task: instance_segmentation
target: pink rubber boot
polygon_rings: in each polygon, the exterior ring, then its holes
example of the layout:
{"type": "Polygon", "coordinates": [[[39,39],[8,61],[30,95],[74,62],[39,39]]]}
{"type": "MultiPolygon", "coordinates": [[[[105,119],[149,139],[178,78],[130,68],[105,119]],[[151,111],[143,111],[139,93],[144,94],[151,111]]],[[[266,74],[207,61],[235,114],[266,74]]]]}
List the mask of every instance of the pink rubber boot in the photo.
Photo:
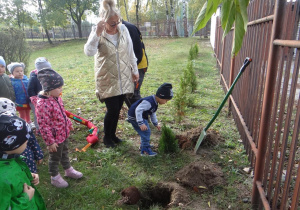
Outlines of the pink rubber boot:
{"type": "Polygon", "coordinates": [[[70,169],[65,170],[65,176],[75,179],[78,179],[82,177],[83,175],[81,172],[77,171],[72,167],[68,168],[70,169]]]}
{"type": "Polygon", "coordinates": [[[51,184],[58,188],[64,188],[68,187],[68,183],[62,178],[60,174],[56,175],[58,176],[52,177],[51,175],[51,184]]]}

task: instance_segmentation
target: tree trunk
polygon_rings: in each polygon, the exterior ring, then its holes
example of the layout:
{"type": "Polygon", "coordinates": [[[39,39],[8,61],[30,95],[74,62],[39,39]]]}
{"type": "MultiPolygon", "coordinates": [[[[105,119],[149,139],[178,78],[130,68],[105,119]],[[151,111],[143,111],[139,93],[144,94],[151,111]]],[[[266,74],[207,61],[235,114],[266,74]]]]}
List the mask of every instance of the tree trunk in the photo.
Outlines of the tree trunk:
{"type": "Polygon", "coordinates": [[[41,18],[41,22],[43,27],[45,30],[46,35],[49,43],[50,44],[52,45],[53,43],[50,38],[48,31],[46,27],[46,23],[43,10],[41,0],[38,0],[39,10],[41,18]]]}
{"type": "Polygon", "coordinates": [[[175,36],[176,37],[178,36],[177,32],[176,25],[174,17],[175,17],[175,12],[173,2],[173,0],[170,0],[170,4],[171,18],[171,27],[170,25],[171,31],[171,36],[175,36]]]}
{"type": "Polygon", "coordinates": [[[128,22],[130,22],[129,18],[128,13],[127,7],[126,0],[124,0],[124,5],[127,19],[128,22]]]}
{"type": "Polygon", "coordinates": [[[159,26],[157,18],[157,9],[156,5],[157,7],[156,2],[155,0],[152,0],[152,5],[154,16],[154,20],[156,24],[155,30],[156,32],[156,36],[159,37],[159,26]]]}
{"type": "Polygon", "coordinates": [[[139,5],[140,1],[138,0],[136,0],[136,25],[138,29],[139,27],[139,5]]]}
{"type": "Polygon", "coordinates": [[[78,31],[79,38],[82,38],[82,33],[81,24],[82,24],[81,20],[82,19],[78,20],[78,25],[77,23],[78,31]]]}
{"type": "Polygon", "coordinates": [[[45,29],[45,34],[46,32],[47,39],[49,43],[49,44],[53,44],[50,37],[49,33],[47,29],[45,29]]]}
{"type": "Polygon", "coordinates": [[[167,35],[169,38],[170,34],[170,28],[169,15],[168,6],[168,2],[169,1],[165,0],[166,12],[166,23],[167,35]]]}
{"type": "Polygon", "coordinates": [[[183,17],[184,31],[184,37],[188,37],[187,24],[186,9],[186,1],[184,0],[182,1],[183,7],[182,6],[183,10],[183,17]]]}

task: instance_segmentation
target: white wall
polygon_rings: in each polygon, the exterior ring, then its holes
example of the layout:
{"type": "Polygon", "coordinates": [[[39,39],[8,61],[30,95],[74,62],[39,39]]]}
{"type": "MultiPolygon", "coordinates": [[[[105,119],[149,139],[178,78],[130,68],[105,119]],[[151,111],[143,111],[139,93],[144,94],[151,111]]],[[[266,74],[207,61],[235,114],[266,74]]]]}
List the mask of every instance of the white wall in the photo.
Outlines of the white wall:
{"type": "Polygon", "coordinates": [[[216,12],[216,13],[213,14],[211,18],[211,23],[210,38],[210,42],[211,44],[213,49],[215,48],[215,44],[216,28],[216,17],[219,16],[220,16],[220,9],[221,9],[219,6],[216,12]]]}

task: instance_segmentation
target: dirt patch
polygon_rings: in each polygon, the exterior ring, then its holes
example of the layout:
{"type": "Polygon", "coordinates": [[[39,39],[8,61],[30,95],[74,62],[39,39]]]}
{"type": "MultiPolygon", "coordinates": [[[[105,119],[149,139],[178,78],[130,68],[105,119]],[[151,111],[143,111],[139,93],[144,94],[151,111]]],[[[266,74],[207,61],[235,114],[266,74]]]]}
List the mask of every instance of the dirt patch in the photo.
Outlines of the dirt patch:
{"type": "MultiPolygon", "coordinates": [[[[183,149],[190,149],[194,148],[198,140],[203,129],[202,127],[198,127],[189,130],[180,134],[176,135],[176,139],[178,140],[179,147],[183,149]]],[[[214,130],[209,129],[206,131],[206,135],[201,144],[201,147],[203,148],[211,147],[216,145],[220,143],[218,142],[224,142],[224,139],[220,136],[218,132],[214,130]]]]}
{"type": "Polygon", "coordinates": [[[189,203],[190,199],[188,191],[177,183],[173,182],[164,182],[162,183],[158,183],[155,187],[151,186],[147,188],[145,192],[142,192],[142,196],[140,208],[143,209],[149,209],[151,206],[156,205],[162,206],[164,208],[168,208],[180,206],[184,206],[189,203]]]}
{"type": "Polygon", "coordinates": [[[119,205],[127,204],[129,205],[133,205],[138,203],[138,202],[141,198],[141,194],[139,190],[134,186],[129,186],[131,187],[125,188],[121,193],[122,197],[123,198],[116,203],[119,205]]]}
{"type": "Polygon", "coordinates": [[[119,117],[119,120],[125,120],[127,118],[128,112],[128,108],[125,104],[125,102],[121,109],[119,117]]]}
{"type": "Polygon", "coordinates": [[[224,176],[222,170],[217,164],[206,161],[197,161],[199,162],[194,162],[178,171],[175,176],[178,182],[183,185],[189,187],[195,191],[200,193],[209,190],[213,189],[213,187],[223,185],[225,184],[225,181],[224,176]]]}

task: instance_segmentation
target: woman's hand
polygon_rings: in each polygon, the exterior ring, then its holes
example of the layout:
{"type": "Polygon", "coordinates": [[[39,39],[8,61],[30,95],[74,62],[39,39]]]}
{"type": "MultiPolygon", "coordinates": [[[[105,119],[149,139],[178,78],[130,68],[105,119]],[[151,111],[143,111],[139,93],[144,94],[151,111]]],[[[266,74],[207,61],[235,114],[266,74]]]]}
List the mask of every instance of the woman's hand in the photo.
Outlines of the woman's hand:
{"type": "Polygon", "coordinates": [[[135,75],[136,74],[132,74],[133,82],[138,82],[139,80],[139,74],[135,75]]]}
{"type": "Polygon", "coordinates": [[[98,22],[96,32],[96,33],[99,38],[101,34],[105,28],[105,26],[106,22],[103,20],[102,20],[98,22]]]}
{"type": "Polygon", "coordinates": [[[50,152],[57,152],[57,147],[59,146],[55,143],[49,146],[47,146],[47,148],[49,151],[50,152]]]}

